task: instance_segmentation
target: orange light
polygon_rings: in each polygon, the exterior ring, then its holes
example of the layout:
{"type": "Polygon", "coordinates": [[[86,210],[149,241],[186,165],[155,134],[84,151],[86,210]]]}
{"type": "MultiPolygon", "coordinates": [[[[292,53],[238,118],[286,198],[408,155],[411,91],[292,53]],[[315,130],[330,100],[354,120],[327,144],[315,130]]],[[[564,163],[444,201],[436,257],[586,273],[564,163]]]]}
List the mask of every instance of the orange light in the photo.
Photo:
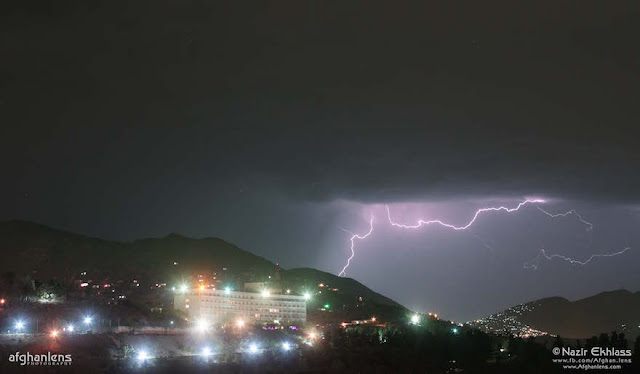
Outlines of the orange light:
{"type": "Polygon", "coordinates": [[[0,304],[5,304],[5,299],[3,298],[1,299],[0,300],[0,304]]]}
{"type": "Polygon", "coordinates": [[[55,336],[56,338],[58,334],[57,330],[53,330],[51,333],[51,336],[55,338],[55,336]]]}
{"type": "Polygon", "coordinates": [[[347,325],[346,321],[345,323],[344,321],[341,325],[342,327],[346,327],[347,325]]]}
{"type": "Polygon", "coordinates": [[[375,316],[374,318],[373,316],[371,319],[372,322],[375,322],[376,320],[375,316]]]}
{"type": "Polygon", "coordinates": [[[205,286],[203,285],[202,286],[201,284],[200,289],[202,292],[205,288],[205,286]]]}

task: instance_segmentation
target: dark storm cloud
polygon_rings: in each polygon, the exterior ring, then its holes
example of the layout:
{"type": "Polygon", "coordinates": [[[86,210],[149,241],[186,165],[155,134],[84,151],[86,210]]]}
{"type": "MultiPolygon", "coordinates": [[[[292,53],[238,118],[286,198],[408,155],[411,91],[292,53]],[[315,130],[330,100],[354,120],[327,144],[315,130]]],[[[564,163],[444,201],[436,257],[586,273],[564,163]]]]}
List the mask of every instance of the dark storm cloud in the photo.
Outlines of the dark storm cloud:
{"type": "Polygon", "coordinates": [[[81,196],[98,193],[112,200],[145,192],[158,195],[158,184],[170,194],[196,184],[247,189],[270,186],[274,190],[302,200],[346,199],[372,201],[536,194],[591,200],[638,201],[640,188],[639,157],[635,128],[640,121],[637,99],[640,95],[640,54],[635,38],[640,34],[638,2],[545,2],[527,6],[514,3],[415,5],[356,3],[261,2],[252,5],[229,2],[170,1],[164,2],[66,2],[32,1],[3,4],[0,41],[2,149],[3,199],[9,214],[20,214],[24,194],[81,196]]]}

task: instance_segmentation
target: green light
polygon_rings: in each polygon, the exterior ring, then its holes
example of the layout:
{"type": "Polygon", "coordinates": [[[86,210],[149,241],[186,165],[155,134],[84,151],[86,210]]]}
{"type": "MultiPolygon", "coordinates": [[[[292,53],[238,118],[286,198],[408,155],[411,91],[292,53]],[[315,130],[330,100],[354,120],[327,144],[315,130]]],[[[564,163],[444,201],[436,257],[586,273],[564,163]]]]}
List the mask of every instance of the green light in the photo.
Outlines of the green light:
{"type": "Polygon", "coordinates": [[[329,309],[330,307],[330,305],[329,304],[325,304],[324,307],[325,309],[329,309]]]}

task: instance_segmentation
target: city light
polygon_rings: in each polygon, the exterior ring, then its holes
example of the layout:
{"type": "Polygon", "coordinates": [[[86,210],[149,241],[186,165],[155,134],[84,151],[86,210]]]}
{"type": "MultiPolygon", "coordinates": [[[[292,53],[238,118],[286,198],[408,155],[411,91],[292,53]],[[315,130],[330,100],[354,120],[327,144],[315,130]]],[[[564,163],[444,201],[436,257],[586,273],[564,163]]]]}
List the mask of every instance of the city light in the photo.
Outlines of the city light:
{"type": "Polygon", "coordinates": [[[206,320],[202,319],[201,319],[197,321],[196,326],[197,330],[201,332],[204,332],[208,330],[209,326],[206,320]]]}
{"type": "Polygon", "coordinates": [[[375,322],[376,320],[375,316],[374,318],[373,316],[371,319],[372,322],[375,322]]]}
{"type": "Polygon", "coordinates": [[[74,326],[72,325],[68,325],[66,329],[67,332],[73,332],[74,330],[74,326]]]}
{"type": "Polygon", "coordinates": [[[416,314],[411,317],[411,323],[415,325],[419,323],[420,322],[420,318],[419,315],[416,314]]]}
{"type": "Polygon", "coordinates": [[[144,361],[148,359],[149,357],[147,352],[143,350],[138,353],[137,358],[140,361],[144,361]]]}
{"type": "Polygon", "coordinates": [[[458,329],[457,328],[453,328],[452,331],[455,335],[456,334],[458,333],[458,329]]]}
{"type": "Polygon", "coordinates": [[[86,325],[90,325],[92,322],[92,318],[90,316],[86,316],[85,318],[84,316],[84,322],[86,325]]]}
{"type": "Polygon", "coordinates": [[[170,321],[170,325],[173,325],[174,323],[174,321],[170,321]]]}
{"type": "Polygon", "coordinates": [[[181,285],[180,288],[180,292],[182,293],[186,293],[188,291],[188,287],[185,285],[181,285]]]}
{"type": "Polygon", "coordinates": [[[330,309],[330,304],[325,304],[324,307],[326,309],[330,309]]]}
{"type": "Polygon", "coordinates": [[[56,336],[57,338],[58,332],[57,330],[53,330],[51,333],[51,337],[55,338],[56,336]]]}
{"type": "Polygon", "coordinates": [[[17,321],[15,325],[16,329],[21,330],[24,328],[24,322],[22,321],[17,321]]]}
{"type": "Polygon", "coordinates": [[[253,343],[252,343],[249,348],[250,352],[252,353],[256,353],[258,352],[258,348],[257,344],[253,343]]]}
{"type": "Polygon", "coordinates": [[[287,342],[284,342],[282,345],[283,350],[288,351],[291,349],[291,345],[287,342]]]}
{"type": "Polygon", "coordinates": [[[203,285],[202,285],[199,287],[201,291],[204,291],[205,290],[205,286],[203,285]]]}
{"type": "Polygon", "coordinates": [[[225,287],[225,294],[229,295],[231,292],[231,288],[229,287],[225,287]]]}
{"type": "Polygon", "coordinates": [[[1,299],[0,300],[0,304],[5,304],[6,300],[3,298],[1,299]]]}
{"type": "Polygon", "coordinates": [[[245,323],[243,320],[238,320],[237,322],[237,326],[239,327],[243,327],[245,323]]]}
{"type": "Polygon", "coordinates": [[[313,340],[317,337],[316,333],[313,333],[313,332],[309,334],[309,339],[313,340]]]}
{"type": "Polygon", "coordinates": [[[270,292],[267,290],[263,290],[261,294],[263,298],[264,296],[265,298],[270,296],[270,292]]]}
{"type": "Polygon", "coordinates": [[[202,349],[202,356],[203,356],[207,357],[211,355],[212,353],[211,349],[208,347],[206,347],[202,349]]]}
{"type": "Polygon", "coordinates": [[[311,299],[311,295],[308,293],[304,293],[303,297],[305,301],[306,300],[307,301],[311,299]]]}

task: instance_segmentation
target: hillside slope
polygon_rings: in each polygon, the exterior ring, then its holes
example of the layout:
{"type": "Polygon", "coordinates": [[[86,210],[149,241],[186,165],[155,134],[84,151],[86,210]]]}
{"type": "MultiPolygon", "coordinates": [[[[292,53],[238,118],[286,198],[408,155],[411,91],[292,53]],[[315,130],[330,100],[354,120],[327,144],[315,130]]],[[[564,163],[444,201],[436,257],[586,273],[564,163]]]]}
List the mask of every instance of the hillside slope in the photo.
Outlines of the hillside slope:
{"type": "MultiPolygon", "coordinates": [[[[250,274],[252,280],[265,281],[275,274],[276,264],[257,256],[221,239],[213,238],[194,239],[177,234],[171,234],[161,238],[150,238],[127,242],[108,241],[58,230],[32,222],[20,221],[0,222],[0,251],[3,255],[0,264],[0,274],[12,272],[18,275],[28,275],[35,280],[46,281],[55,278],[67,282],[77,278],[80,272],[87,271],[93,279],[109,278],[114,279],[140,279],[155,282],[162,280],[172,283],[180,281],[200,272],[218,271],[224,267],[231,275],[250,274]]],[[[332,274],[309,268],[287,270],[281,269],[282,285],[297,292],[305,291],[313,295],[308,312],[322,319],[337,320],[369,318],[373,315],[386,316],[393,318],[405,316],[408,311],[396,302],[371,290],[353,279],[338,277],[332,274]]]]}
{"type": "Polygon", "coordinates": [[[640,292],[633,293],[625,289],[601,293],[584,299],[572,301],[559,297],[546,298],[513,307],[479,320],[481,324],[496,330],[517,326],[528,326],[534,329],[569,338],[587,338],[605,332],[618,331],[632,337],[639,335],[640,315],[640,292]]]}

